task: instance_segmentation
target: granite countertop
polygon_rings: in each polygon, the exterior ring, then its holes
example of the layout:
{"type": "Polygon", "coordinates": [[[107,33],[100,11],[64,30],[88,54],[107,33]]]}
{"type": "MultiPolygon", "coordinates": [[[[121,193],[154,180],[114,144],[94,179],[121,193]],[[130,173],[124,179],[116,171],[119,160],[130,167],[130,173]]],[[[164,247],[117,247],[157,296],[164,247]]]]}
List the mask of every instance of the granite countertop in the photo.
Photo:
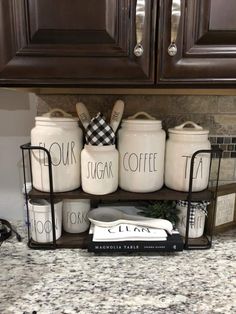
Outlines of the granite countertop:
{"type": "Polygon", "coordinates": [[[154,255],[108,255],[97,256],[80,249],[63,249],[52,251],[31,250],[26,245],[26,238],[20,243],[14,238],[4,242],[0,248],[1,281],[0,292],[0,314],[25,313],[52,314],[63,313],[92,313],[143,314],[156,313],[160,314],[197,313],[220,313],[225,314],[236,313],[236,229],[215,237],[212,248],[208,250],[192,251],[186,251],[178,253],[161,253],[154,255]]]}

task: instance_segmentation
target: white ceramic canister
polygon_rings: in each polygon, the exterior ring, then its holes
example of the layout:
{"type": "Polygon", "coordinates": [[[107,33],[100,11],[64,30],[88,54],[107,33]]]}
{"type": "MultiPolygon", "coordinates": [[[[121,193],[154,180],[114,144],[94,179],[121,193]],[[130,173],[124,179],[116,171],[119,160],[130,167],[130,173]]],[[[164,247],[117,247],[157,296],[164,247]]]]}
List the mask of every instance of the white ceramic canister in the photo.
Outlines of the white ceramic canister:
{"type": "MultiPolygon", "coordinates": [[[[31,130],[31,146],[40,146],[46,148],[50,153],[52,161],[53,187],[54,192],[64,192],[76,189],[80,186],[80,155],[82,147],[82,132],[78,125],[78,118],[70,116],[60,109],[54,109],[47,114],[43,116],[35,118],[36,122],[36,126],[31,130]],[[61,117],[51,117],[54,112],[60,112],[63,116],[61,117]]],[[[41,150],[33,150],[31,154],[32,160],[32,164],[33,186],[38,190],[46,192],[50,191],[49,179],[48,162],[47,154],[41,150]]]]}
{"type": "MultiPolygon", "coordinates": [[[[29,200],[28,204],[29,210],[29,214],[30,228],[32,239],[37,242],[42,243],[47,243],[53,241],[53,230],[51,210],[51,205],[48,201],[43,199],[37,200],[29,200]]],[[[54,203],[55,227],[56,240],[61,237],[62,229],[62,200],[54,203]]]]}
{"type": "Polygon", "coordinates": [[[81,153],[81,174],[82,188],[85,192],[96,195],[103,195],[111,193],[117,190],[118,186],[118,152],[114,145],[101,146],[85,145],[81,153]]]}
{"type": "Polygon", "coordinates": [[[140,112],[122,121],[121,128],[118,133],[118,150],[120,155],[119,172],[119,186],[126,191],[137,192],[152,192],[162,188],[164,179],[164,165],[165,143],[165,133],[162,129],[162,123],[144,112],[140,112]],[[143,115],[144,115],[146,119],[137,119],[137,117],[143,115]]]}
{"type": "MultiPolygon", "coordinates": [[[[200,209],[195,208],[195,214],[194,223],[193,225],[189,224],[189,228],[188,237],[191,238],[198,238],[202,236],[204,232],[205,222],[206,213],[200,209]]],[[[181,236],[185,237],[186,233],[187,209],[187,205],[176,205],[176,209],[180,210],[179,211],[178,216],[179,219],[177,223],[177,228],[181,236]]]]}
{"type": "Polygon", "coordinates": [[[64,199],[63,202],[63,228],[66,232],[73,233],[79,233],[84,232],[88,229],[90,224],[87,215],[90,209],[90,200],[88,199],[64,199]]]}
{"type": "MultiPolygon", "coordinates": [[[[209,130],[204,129],[200,126],[191,121],[188,121],[184,123],[168,130],[169,134],[169,139],[167,140],[166,147],[165,174],[165,185],[169,188],[179,191],[188,191],[189,189],[190,168],[191,158],[194,153],[199,150],[210,150],[211,145],[208,139],[209,130]],[[184,127],[189,125],[192,127],[184,127]]],[[[201,153],[195,157],[194,163],[193,174],[192,191],[195,192],[203,190],[208,186],[210,163],[210,154],[206,153],[201,153]]]]}

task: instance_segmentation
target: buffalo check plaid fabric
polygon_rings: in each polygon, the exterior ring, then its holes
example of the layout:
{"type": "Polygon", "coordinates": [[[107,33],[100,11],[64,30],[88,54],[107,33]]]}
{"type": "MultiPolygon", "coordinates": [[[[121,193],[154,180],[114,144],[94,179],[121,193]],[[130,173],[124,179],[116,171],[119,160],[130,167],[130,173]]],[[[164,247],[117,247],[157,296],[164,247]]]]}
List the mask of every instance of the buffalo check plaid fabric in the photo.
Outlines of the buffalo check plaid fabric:
{"type": "Polygon", "coordinates": [[[87,127],[85,136],[86,142],[87,144],[96,146],[109,145],[113,145],[115,142],[115,134],[111,127],[105,122],[105,119],[103,115],[99,112],[95,117],[91,119],[91,121],[87,127]]]}
{"type": "MultiPolygon", "coordinates": [[[[201,201],[199,202],[191,202],[190,207],[190,212],[189,223],[193,228],[195,221],[195,211],[197,210],[201,210],[206,216],[207,214],[207,205],[211,204],[210,203],[210,202],[205,201],[201,201]]],[[[177,205],[185,207],[188,207],[188,201],[179,201],[178,200],[177,205]]]]}

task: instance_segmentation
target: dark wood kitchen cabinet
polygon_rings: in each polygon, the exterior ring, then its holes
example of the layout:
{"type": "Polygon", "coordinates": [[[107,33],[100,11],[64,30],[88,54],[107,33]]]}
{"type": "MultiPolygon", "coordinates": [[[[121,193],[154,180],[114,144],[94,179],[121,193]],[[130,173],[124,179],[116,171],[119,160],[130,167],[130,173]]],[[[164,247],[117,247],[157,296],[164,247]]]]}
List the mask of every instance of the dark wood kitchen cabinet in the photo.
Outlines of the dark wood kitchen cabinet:
{"type": "Polygon", "coordinates": [[[106,86],[110,85],[127,86],[146,86],[154,85],[155,69],[155,60],[157,0],[70,0],[0,0],[0,86],[106,86]],[[142,39],[143,53],[140,57],[134,54],[134,49],[141,35],[142,39]]]}
{"type": "Polygon", "coordinates": [[[183,0],[179,1],[181,6],[179,13],[180,17],[178,30],[174,19],[178,14],[178,1],[173,0],[160,0],[160,12],[159,29],[162,28],[159,38],[158,70],[158,85],[172,85],[176,86],[181,85],[199,85],[204,87],[221,85],[222,86],[231,85],[233,86],[236,82],[236,0],[183,0]],[[176,31],[177,36],[176,41],[177,51],[176,55],[170,56],[168,52],[168,48],[171,42],[171,31],[174,36],[176,31]]]}
{"type": "Polygon", "coordinates": [[[19,86],[42,87],[46,86],[73,87],[184,87],[234,87],[236,80],[236,0],[94,0],[0,0],[0,86],[19,86]],[[172,39],[176,39],[177,53],[172,56],[167,52],[172,39]],[[139,56],[135,55],[134,48],[140,41],[144,52],[139,56]],[[180,15],[179,24],[176,18],[180,15]]]}

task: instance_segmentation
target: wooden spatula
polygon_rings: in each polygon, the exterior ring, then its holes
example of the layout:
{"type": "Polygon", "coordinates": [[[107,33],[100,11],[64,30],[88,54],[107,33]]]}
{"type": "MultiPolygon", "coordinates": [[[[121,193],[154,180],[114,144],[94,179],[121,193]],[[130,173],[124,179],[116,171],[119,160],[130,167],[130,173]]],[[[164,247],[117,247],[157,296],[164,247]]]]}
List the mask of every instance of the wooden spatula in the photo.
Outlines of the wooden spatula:
{"type": "Polygon", "coordinates": [[[114,105],[111,115],[110,121],[110,125],[114,132],[117,130],[119,125],[122,118],[123,113],[124,109],[124,102],[121,100],[117,100],[114,105]]]}
{"type": "Polygon", "coordinates": [[[91,120],[90,115],[87,108],[86,107],[82,102],[80,102],[76,104],[76,110],[80,120],[84,128],[86,129],[91,120]]]}

